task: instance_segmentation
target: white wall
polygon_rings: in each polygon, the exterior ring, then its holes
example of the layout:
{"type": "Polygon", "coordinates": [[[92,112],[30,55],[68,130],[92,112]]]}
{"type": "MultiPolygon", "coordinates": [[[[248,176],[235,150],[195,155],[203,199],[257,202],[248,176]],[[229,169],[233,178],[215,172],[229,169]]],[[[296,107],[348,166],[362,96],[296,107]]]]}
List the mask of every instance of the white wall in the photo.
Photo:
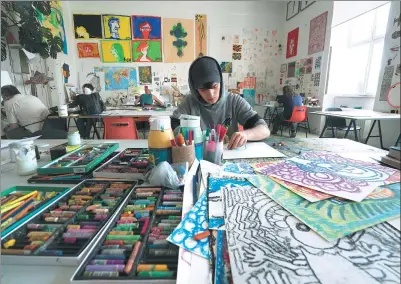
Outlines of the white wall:
{"type": "Polygon", "coordinates": [[[389,2],[390,1],[334,1],[334,10],[332,24],[331,26],[334,27],[338,25],[354,18],[389,2]]]}
{"type": "MultiPolygon", "coordinates": [[[[220,49],[220,40],[222,35],[228,35],[241,34],[243,28],[263,28],[271,30],[277,29],[280,37],[280,29],[284,12],[285,2],[249,1],[237,1],[233,2],[225,1],[149,1],[99,1],[95,3],[91,1],[63,1],[63,9],[66,2],[70,8],[69,14],[64,13],[66,23],[69,16],[70,26],[65,28],[69,31],[68,40],[68,45],[69,51],[75,50],[71,64],[74,71],[80,73],[77,80],[80,88],[85,82],[85,74],[93,71],[93,67],[98,66],[139,66],[141,63],[105,64],[98,59],[78,59],[76,53],[76,46],[77,42],[84,42],[84,40],[75,40],[73,33],[73,24],[71,18],[73,13],[94,14],[141,15],[154,15],[169,18],[185,18],[194,19],[195,14],[207,14],[208,36],[208,55],[215,57],[218,60],[222,60],[220,49]]],[[[178,85],[183,84],[187,84],[187,78],[189,63],[168,64],[164,63],[142,63],[144,65],[148,65],[152,66],[152,71],[156,71],[161,78],[165,74],[177,73],[178,78],[178,85]]],[[[234,73],[237,65],[242,65],[246,75],[248,68],[247,62],[241,61],[234,61],[233,65],[234,73]]],[[[115,92],[108,92],[102,91],[101,96],[106,97],[111,95],[115,92]]],[[[269,78],[270,83],[275,84],[279,80],[276,78],[269,78]]],[[[260,92],[267,90],[256,90],[260,92]]],[[[232,54],[228,54],[229,59],[232,54]]],[[[279,62],[277,57],[277,66],[279,62]]]]}

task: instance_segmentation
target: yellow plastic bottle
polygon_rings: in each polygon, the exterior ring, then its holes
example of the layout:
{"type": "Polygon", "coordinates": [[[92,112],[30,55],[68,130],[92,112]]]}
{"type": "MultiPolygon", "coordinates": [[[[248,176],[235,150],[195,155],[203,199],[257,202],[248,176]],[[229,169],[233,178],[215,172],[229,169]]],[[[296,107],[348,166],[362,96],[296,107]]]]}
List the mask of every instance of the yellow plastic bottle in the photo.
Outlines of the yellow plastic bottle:
{"type": "Polygon", "coordinates": [[[174,139],[173,132],[171,128],[170,116],[153,116],[149,118],[150,126],[150,130],[148,138],[148,142],[150,162],[155,166],[164,161],[171,163],[172,161],[171,144],[171,140],[174,139]]]}

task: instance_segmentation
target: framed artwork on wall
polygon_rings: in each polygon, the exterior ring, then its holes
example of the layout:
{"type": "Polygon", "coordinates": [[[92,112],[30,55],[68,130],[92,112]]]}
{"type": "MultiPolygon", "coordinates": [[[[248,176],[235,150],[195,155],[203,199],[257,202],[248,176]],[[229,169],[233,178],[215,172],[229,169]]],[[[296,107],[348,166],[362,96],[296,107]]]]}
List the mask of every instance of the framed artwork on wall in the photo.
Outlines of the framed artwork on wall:
{"type": "Polygon", "coordinates": [[[314,1],[299,1],[299,10],[302,11],[306,9],[308,7],[314,3],[316,2],[314,1]]]}
{"type": "Polygon", "coordinates": [[[289,1],[287,4],[287,9],[286,18],[287,22],[289,20],[298,14],[299,10],[299,1],[289,1]]]}

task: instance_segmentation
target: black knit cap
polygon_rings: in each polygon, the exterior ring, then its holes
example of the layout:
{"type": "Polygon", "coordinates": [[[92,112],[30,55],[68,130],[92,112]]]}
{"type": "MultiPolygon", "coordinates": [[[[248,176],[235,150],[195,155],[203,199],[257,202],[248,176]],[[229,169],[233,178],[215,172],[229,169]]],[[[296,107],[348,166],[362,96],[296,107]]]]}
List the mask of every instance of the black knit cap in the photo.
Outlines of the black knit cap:
{"type": "Polygon", "coordinates": [[[219,67],[214,59],[207,57],[201,57],[195,61],[191,67],[190,74],[191,79],[193,83],[194,89],[202,88],[205,83],[220,83],[221,81],[220,72],[219,67]]]}

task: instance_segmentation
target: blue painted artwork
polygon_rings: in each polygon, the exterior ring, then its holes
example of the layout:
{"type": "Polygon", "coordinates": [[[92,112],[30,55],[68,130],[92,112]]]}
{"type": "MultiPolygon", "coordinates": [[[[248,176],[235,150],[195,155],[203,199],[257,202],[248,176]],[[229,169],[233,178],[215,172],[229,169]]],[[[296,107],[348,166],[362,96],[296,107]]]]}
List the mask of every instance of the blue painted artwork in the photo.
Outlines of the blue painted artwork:
{"type": "Polygon", "coordinates": [[[133,38],[136,39],[161,39],[161,17],[148,16],[144,16],[134,15],[133,17],[132,15],[132,20],[133,38]]]}
{"type": "Polygon", "coordinates": [[[137,86],[138,82],[136,68],[112,67],[95,67],[93,72],[104,72],[105,76],[105,91],[118,90],[126,90],[132,86],[137,86]]]}
{"type": "Polygon", "coordinates": [[[256,105],[255,104],[255,89],[244,89],[243,92],[243,98],[252,106],[256,105]]]}
{"type": "Polygon", "coordinates": [[[254,171],[253,167],[248,163],[238,162],[240,163],[232,163],[228,162],[223,165],[223,172],[238,174],[253,175],[255,174],[254,171]]]}
{"type": "Polygon", "coordinates": [[[241,179],[227,178],[209,177],[208,184],[208,195],[209,217],[209,229],[221,230],[225,230],[224,214],[222,198],[221,193],[223,187],[230,187],[242,185],[249,184],[249,182],[241,179]]]}
{"type": "Polygon", "coordinates": [[[221,230],[217,230],[215,235],[216,237],[216,242],[214,246],[215,255],[216,259],[215,272],[215,284],[228,284],[233,283],[232,279],[230,262],[227,243],[226,232],[221,230]]]}
{"type": "Polygon", "coordinates": [[[207,206],[206,191],[196,203],[192,209],[188,212],[181,222],[176,228],[170,235],[167,239],[168,241],[181,247],[188,251],[198,255],[205,258],[209,259],[210,255],[209,242],[209,238],[205,238],[201,240],[195,240],[194,236],[207,230],[208,230],[207,210],[207,206]]]}

